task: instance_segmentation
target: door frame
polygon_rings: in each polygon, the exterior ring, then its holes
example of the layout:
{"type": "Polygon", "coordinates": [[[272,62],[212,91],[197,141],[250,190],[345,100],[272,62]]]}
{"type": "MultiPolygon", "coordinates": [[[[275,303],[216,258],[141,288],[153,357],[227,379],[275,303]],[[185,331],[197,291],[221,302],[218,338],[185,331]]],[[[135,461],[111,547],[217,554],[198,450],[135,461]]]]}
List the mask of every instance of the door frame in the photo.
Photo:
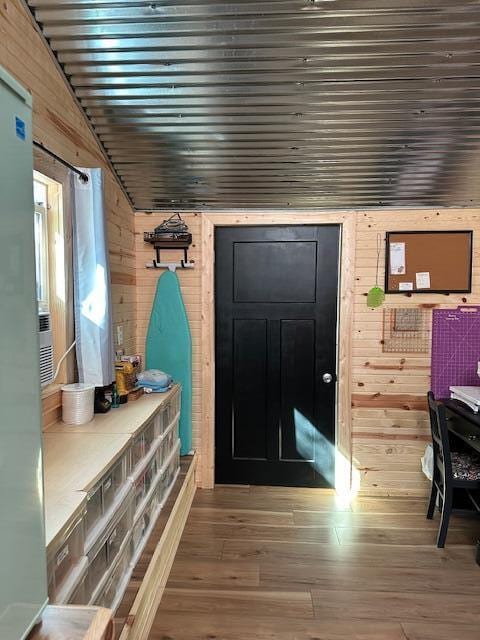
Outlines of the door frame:
{"type": "Polygon", "coordinates": [[[338,294],[337,349],[338,377],[335,433],[336,437],[335,488],[340,495],[348,494],[351,488],[352,476],[351,381],[351,369],[353,332],[353,324],[356,217],[355,212],[268,212],[240,213],[235,211],[223,213],[204,212],[201,216],[202,231],[201,308],[201,360],[202,418],[200,426],[200,459],[199,463],[200,479],[199,485],[203,488],[214,488],[215,442],[215,283],[214,278],[215,226],[262,226],[339,224],[341,236],[339,262],[339,290],[338,294]]]}

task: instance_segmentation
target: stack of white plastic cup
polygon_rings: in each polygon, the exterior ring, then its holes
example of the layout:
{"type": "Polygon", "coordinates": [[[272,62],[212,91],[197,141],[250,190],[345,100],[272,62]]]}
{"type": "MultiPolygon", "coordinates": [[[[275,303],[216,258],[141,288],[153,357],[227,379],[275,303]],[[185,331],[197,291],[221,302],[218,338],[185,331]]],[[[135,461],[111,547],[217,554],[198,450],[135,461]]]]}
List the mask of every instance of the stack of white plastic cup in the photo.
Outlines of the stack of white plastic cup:
{"type": "Polygon", "coordinates": [[[94,413],[94,397],[95,389],[93,385],[78,383],[66,385],[62,387],[62,421],[67,424],[75,425],[79,425],[87,423],[93,419],[94,413]]]}

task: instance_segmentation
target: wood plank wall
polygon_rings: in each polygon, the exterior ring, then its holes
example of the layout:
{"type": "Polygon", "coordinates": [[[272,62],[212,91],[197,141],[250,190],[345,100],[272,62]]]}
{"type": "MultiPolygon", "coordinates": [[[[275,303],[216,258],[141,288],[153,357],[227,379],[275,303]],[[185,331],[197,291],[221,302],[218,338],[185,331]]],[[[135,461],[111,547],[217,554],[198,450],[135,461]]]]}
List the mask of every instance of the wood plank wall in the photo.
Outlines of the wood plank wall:
{"type": "MultiPolygon", "coordinates": [[[[420,470],[420,458],[429,439],[429,429],[425,407],[425,397],[430,381],[430,355],[387,354],[382,352],[383,325],[383,309],[370,310],[366,305],[366,293],[375,282],[377,232],[384,237],[385,231],[423,229],[473,229],[475,233],[473,291],[471,295],[445,295],[435,294],[387,296],[386,306],[456,306],[463,303],[480,303],[480,210],[415,210],[355,212],[357,232],[355,275],[356,280],[352,363],[353,449],[354,479],[358,480],[362,492],[374,495],[426,495],[428,484],[420,470]]],[[[193,233],[195,246],[192,255],[197,263],[197,269],[179,273],[192,329],[194,356],[194,447],[201,451],[199,432],[201,405],[201,378],[198,364],[201,351],[201,320],[200,303],[201,281],[201,227],[198,214],[186,214],[185,218],[193,233]]],[[[166,217],[166,213],[143,214],[136,214],[137,294],[137,350],[143,354],[146,333],[156,281],[160,272],[145,269],[145,262],[154,258],[151,248],[143,243],[143,231],[151,230],[166,217]]],[[[380,264],[381,284],[384,270],[384,247],[382,243],[380,264]]]]}
{"type": "MultiPolygon", "coordinates": [[[[382,353],[383,321],[383,310],[369,310],[366,305],[366,293],[375,282],[377,233],[399,230],[429,230],[474,229],[473,283],[472,294],[436,294],[394,295],[387,296],[386,307],[423,306],[455,307],[463,303],[480,304],[480,211],[472,209],[442,209],[438,210],[424,210],[374,211],[357,214],[356,283],[354,322],[352,403],[353,407],[353,450],[354,466],[360,474],[362,490],[371,493],[423,495],[428,491],[428,484],[420,471],[419,460],[430,437],[424,398],[430,386],[430,354],[409,355],[382,353]]],[[[382,243],[380,270],[382,287],[384,270],[384,247],[382,243]]]]}
{"type": "MultiPolygon", "coordinates": [[[[42,39],[37,32],[30,15],[19,0],[4,0],[0,5],[0,62],[33,96],[33,137],[73,165],[89,167],[102,167],[105,172],[105,188],[111,268],[113,314],[115,326],[122,324],[124,329],[124,348],[126,352],[133,352],[135,347],[135,282],[134,221],[132,208],[107,163],[82,111],[78,106],[42,39]]],[[[47,414],[52,417],[52,398],[50,397],[45,408],[47,414]]]]}

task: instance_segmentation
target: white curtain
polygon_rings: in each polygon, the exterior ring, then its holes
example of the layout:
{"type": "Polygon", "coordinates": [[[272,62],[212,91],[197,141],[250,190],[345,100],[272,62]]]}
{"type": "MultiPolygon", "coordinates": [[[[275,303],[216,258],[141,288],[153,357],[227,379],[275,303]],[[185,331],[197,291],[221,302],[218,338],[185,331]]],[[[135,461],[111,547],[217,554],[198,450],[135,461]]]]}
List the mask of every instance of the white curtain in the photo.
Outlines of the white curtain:
{"type": "Polygon", "coordinates": [[[76,347],[79,381],[97,386],[110,385],[114,379],[114,353],[111,302],[109,257],[105,213],[102,169],[81,169],[90,179],[84,183],[78,175],[73,176],[74,187],[73,192],[73,258],[76,347]]]}

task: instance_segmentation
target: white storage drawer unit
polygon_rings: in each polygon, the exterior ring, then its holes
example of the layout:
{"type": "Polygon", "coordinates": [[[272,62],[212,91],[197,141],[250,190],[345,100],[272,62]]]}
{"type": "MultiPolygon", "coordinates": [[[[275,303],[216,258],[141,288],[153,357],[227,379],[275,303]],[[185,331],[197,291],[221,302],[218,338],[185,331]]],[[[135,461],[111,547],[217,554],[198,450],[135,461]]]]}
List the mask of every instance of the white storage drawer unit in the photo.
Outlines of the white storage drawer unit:
{"type": "Polygon", "coordinates": [[[72,574],[77,570],[77,566],[84,556],[84,525],[85,513],[82,513],[64,532],[47,555],[48,585],[49,599],[54,602],[60,601],[62,592],[68,587],[72,574]]]}
{"type": "Polygon", "coordinates": [[[125,421],[118,422],[117,416],[127,415],[128,406],[97,417],[90,424],[67,428],[63,425],[47,434],[48,458],[55,465],[51,480],[47,478],[52,491],[58,492],[58,478],[81,478],[81,452],[87,450],[95,459],[92,471],[92,482],[85,478],[86,491],[73,485],[70,490],[83,496],[81,504],[62,535],[55,533],[54,544],[49,544],[48,559],[50,597],[52,604],[95,604],[113,608],[119,605],[133,568],[154,526],[179,467],[179,418],[180,392],[179,387],[161,397],[140,399],[129,412],[141,416],[138,427],[125,421]],[[69,444],[83,438],[83,448],[77,449],[69,444]],[[97,451],[101,451],[97,464],[97,451]]]}

